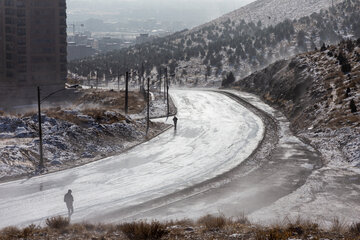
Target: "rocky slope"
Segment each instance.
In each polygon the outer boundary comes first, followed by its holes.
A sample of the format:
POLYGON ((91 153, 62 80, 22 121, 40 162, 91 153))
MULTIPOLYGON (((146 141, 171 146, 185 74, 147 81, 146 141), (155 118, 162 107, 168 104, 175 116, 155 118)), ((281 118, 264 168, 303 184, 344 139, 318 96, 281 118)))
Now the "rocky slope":
POLYGON ((308 140, 321 151, 325 159, 329 161, 345 161, 360 166, 360 45, 360 38, 356 41, 343 41, 336 46, 324 47, 320 50, 301 54, 289 60, 282 60, 233 84, 234 88, 254 93, 261 96, 267 102, 282 110, 291 121, 293 130, 308 140))
MULTIPOLYGON (((44 107, 42 118, 43 141, 44 157, 46 171, 55 171, 80 165, 119 153, 156 135, 167 129, 170 126, 162 123, 151 123, 148 136, 146 136, 146 122, 144 113, 145 101, 139 94, 130 93, 129 110, 130 115, 125 115, 121 109, 123 105, 123 94, 112 91, 93 91, 89 90, 80 95, 72 104, 65 107, 48 108, 44 107)), ((36 111, 23 114, 10 114, 0 113, 0 181, 15 177, 36 174, 39 161, 39 150, 38 117, 36 111)), ((166 107, 160 94, 153 94, 151 106, 151 117, 166 116, 166 107)), ((175 111, 172 103, 171 114, 175 111)))

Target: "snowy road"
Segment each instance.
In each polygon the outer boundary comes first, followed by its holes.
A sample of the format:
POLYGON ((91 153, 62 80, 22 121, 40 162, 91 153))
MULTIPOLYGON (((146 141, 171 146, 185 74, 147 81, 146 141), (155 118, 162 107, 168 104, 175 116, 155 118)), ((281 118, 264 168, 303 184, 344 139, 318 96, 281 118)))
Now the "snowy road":
MULTIPOLYGON (((72 221, 83 221, 112 214, 120 210, 138 206, 154 199, 158 199, 191 187, 229 171, 237 166, 249 156, 256 148, 263 137, 265 131, 261 119, 256 115, 231 99, 224 95, 217 93, 197 91, 183 91, 179 90, 172 93, 174 101, 178 108, 178 131, 171 130, 123 154, 76 168, 39 177, 0 184, 0 228, 11 225, 44 224, 45 219, 51 216, 66 215, 67 210, 63 201, 63 196, 69 188, 73 190, 75 212, 72 221)), ((119 220, 123 219, 118 215, 119 220)))

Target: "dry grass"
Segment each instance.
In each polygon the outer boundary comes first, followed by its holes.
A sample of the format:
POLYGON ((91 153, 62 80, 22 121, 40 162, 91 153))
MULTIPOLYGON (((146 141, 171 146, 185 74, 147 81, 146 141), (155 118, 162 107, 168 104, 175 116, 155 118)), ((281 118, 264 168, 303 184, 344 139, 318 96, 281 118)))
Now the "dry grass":
POLYGON ((220 216, 206 215, 198 220, 197 223, 200 225, 204 226, 206 229, 207 230, 218 230, 223 229, 227 222, 227 219, 223 216, 222 215, 220 216))
MULTIPOLYGON (((125 92, 121 91, 122 92, 112 91, 101 91, 89 90, 85 91, 82 97, 76 101, 76 105, 80 105, 84 107, 84 108, 88 108, 88 106, 96 105, 100 108, 104 108, 118 110, 123 110, 125 103, 125 92)), ((139 92, 129 92, 129 97, 128 101, 129 107, 129 113, 132 114, 140 113, 146 107, 146 103, 143 95, 139 92)))
MULTIPOLYGON (((120 122, 126 119, 123 115, 115 111, 109 112, 103 109, 85 109, 79 112, 80 114, 88 116, 94 119, 97 123, 104 124, 110 124, 120 122)), ((53 108, 51 109, 46 110, 46 115, 49 117, 66 121, 82 126, 86 125, 89 121, 80 117, 76 115, 62 110, 57 108, 53 108)))
POLYGON ((58 217, 54 217, 46 219, 46 225, 51 228, 56 229, 63 229, 69 226, 69 220, 70 219, 66 218, 60 216, 56 216, 58 217))
POLYGON ((167 234, 166 225, 163 224, 157 221, 154 221, 150 223, 148 223, 144 221, 139 222, 125 223, 117 226, 117 229, 121 230, 129 239, 140 240, 155 239, 159 239, 166 234, 167 234))
POLYGON ((32 238, 40 232, 41 232, 41 228, 36 226, 32 224, 33 225, 30 225, 21 230, 16 227, 7 227, 0 231, 0 238, 1 240, 16 239, 25 239, 32 238))
POLYGON ((196 222, 190 220, 170 221, 165 223, 161 223, 157 221, 149 222, 143 221, 118 224, 120 225, 80 223, 69 225, 66 218, 59 217, 48 219, 49 227, 41 228, 34 225, 21 229, 14 227, 8 227, 0 231, 0 240, 21 239, 27 239, 31 240, 40 239, 89 239, 150 240, 161 239, 165 240, 176 239, 222 239, 226 240, 235 239, 266 240, 305 239, 360 239, 360 223, 354 223, 350 227, 340 220, 335 218, 331 227, 327 230, 321 229, 317 223, 299 218, 294 221, 285 220, 269 227, 265 227, 251 224, 244 215, 237 218, 226 218, 223 216, 216 216, 208 215, 201 218, 196 222))
POLYGON ((360 236, 360 222, 356 223, 353 223, 350 227, 349 231, 352 233, 357 235, 360 236))

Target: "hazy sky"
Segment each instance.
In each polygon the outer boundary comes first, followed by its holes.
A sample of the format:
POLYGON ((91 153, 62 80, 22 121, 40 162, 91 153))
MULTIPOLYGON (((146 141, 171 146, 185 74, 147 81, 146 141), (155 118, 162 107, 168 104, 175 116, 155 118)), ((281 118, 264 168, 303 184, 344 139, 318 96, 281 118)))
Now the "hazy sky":
POLYGON ((100 18, 106 21, 114 21, 130 19, 142 19, 153 18, 164 21, 180 21, 195 24, 199 24, 216 18, 224 14, 254 1, 255 0, 100 0, 67 0, 68 8, 68 17, 70 21, 79 21, 91 18, 100 18))

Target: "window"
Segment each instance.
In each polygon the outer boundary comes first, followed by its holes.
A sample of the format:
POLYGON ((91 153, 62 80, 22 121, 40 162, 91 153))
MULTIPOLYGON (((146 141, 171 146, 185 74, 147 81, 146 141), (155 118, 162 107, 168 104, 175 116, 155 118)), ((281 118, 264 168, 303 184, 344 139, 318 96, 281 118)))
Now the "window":
POLYGON ((18 54, 21 55, 25 55, 26 53, 26 47, 18 47, 18 54))
POLYGON ((20 45, 25 45, 26 43, 26 38, 24 37, 21 37, 17 38, 17 44, 20 45))
POLYGON ((17 17, 25 17, 25 9, 18 9, 17 12, 17 17))
POLYGON ((18 36, 22 36, 26 35, 26 29, 24 28, 18 28, 17 30, 17 34, 18 36))
POLYGON ((5 0, 5 6, 13 6, 14 4, 13 0, 5 0))
POLYGON ((14 73, 10 71, 8 71, 7 70, 6 75, 8 78, 12 78, 14 75, 14 73))
POLYGON ((14 23, 14 18, 10 17, 6 17, 5 20, 5 24, 9 24, 9 25, 14 23))
POLYGON ((13 63, 11 62, 7 62, 6 65, 7 69, 13 69, 14 67, 13 63))
POLYGON ((21 18, 17 19, 17 26, 20 27, 24 27, 26 24, 26 22, 24 18, 21 18))
POLYGON ((6 35, 6 41, 9 42, 13 42, 14 40, 14 39, 13 35, 6 35))
POLYGON ((10 8, 6 8, 5 11, 5 15, 14 15, 15 14, 15 10, 10 8))
POLYGON ((16 6, 19 8, 25 7, 25 1, 23 0, 17 0, 16 6))
POLYGON ((19 64, 23 64, 26 63, 26 56, 18 56, 18 62, 19 64))
POLYGON ((6 25, 5 31, 8 35, 9 34, 13 33, 13 29, 11 27, 7 26, 6 25))

